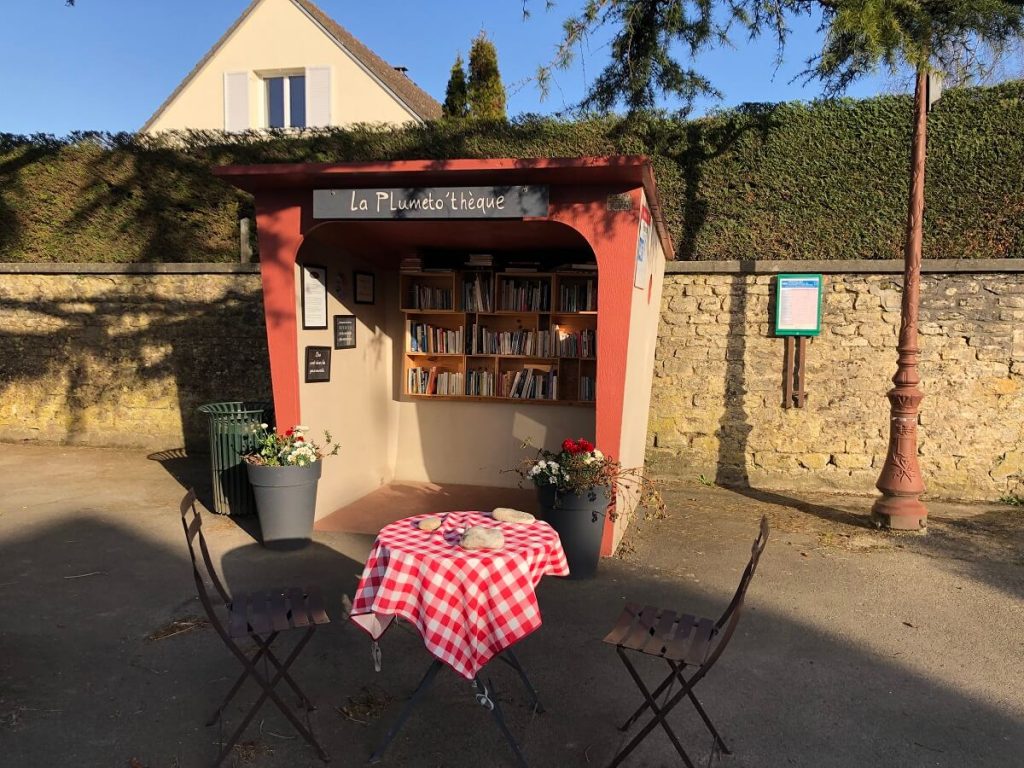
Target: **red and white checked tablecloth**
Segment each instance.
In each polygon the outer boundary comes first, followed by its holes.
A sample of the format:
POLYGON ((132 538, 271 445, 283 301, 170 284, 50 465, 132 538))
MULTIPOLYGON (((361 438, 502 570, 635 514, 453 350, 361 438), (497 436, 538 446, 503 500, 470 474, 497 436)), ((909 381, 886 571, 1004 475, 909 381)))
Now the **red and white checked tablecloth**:
POLYGON ((541 617, 534 589, 544 575, 564 576, 570 571, 557 533, 543 520, 528 525, 501 523, 480 512, 465 511, 442 514, 443 523, 436 532, 419 531, 417 521, 430 515, 413 516, 388 525, 380 531, 361 577, 350 618, 377 640, 397 615, 406 619, 417 627, 429 652, 468 679, 473 679, 488 660, 541 626, 541 617), (465 550, 458 544, 462 529, 476 525, 501 528, 505 544, 501 550, 465 550))

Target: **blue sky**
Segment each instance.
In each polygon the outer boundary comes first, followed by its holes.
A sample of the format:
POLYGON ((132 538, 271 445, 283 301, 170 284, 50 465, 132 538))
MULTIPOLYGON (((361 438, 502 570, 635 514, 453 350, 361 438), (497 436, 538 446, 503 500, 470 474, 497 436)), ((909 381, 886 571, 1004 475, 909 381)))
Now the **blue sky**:
MULTIPOLYGON (((0 131, 18 133, 44 132, 62 134, 75 130, 137 130, 190 69, 248 4, 248 0, 79 0, 76 8, 65 8, 63 0, 0 0, 0 66, 6 74, 0 106, 0 131)), ((579 6, 583 0, 560 0, 552 11, 544 11, 544 0, 531 0, 533 15, 524 23, 520 0, 401 2, 354 2, 348 0, 319 0, 318 5, 391 64, 409 67, 409 75, 440 102, 448 76, 456 52, 466 53, 471 39, 483 28, 496 43, 503 78, 509 91, 509 114, 556 111, 580 98, 588 81, 603 65, 607 52, 601 40, 593 41, 585 58, 570 72, 557 72, 550 97, 542 102, 536 88, 526 81, 551 55, 564 17, 579 6)), ((698 104, 698 111, 750 101, 810 100, 820 95, 819 86, 790 82, 819 44, 815 20, 795 21, 784 67, 774 72, 775 45, 772 40, 738 41, 736 48, 704 53, 698 64, 725 96, 720 102, 698 104)), ((857 84, 848 95, 867 96, 891 88, 888 78, 873 78, 857 84)))

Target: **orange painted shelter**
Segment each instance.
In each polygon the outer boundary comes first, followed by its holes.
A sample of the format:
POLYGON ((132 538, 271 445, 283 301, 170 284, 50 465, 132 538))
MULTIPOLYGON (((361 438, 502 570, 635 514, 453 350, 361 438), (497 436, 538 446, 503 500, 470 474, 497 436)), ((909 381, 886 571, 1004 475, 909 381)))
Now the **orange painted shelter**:
MULTIPOLYGON (((254 195, 274 403, 278 426, 307 425, 316 435, 326 428, 343 445, 339 456, 325 460, 317 504, 318 526, 369 532, 394 519, 430 509, 440 512, 463 504, 529 506, 529 494, 518 489, 519 478, 506 470, 530 455, 523 442, 556 450, 565 437, 586 437, 630 468, 643 466, 664 264, 673 257, 649 160, 638 155, 563 159, 461 159, 329 164, 279 164, 218 167, 216 175, 254 195), (596 262, 597 309, 586 320, 596 327, 596 395, 593 402, 414 396, 406 392, 408 317, 402 306, 401 260, 423 254, 487 254, 496 257, 533 255, 548 262, 596 262), (525 185, 545 190, 547 212, 531 209, 530 215, 475 218, 406 217, 354 219, 314 217, 314 191, 493 188, 495 194, 525 185), (331 350, 328 381, 305 382, 306 347, 333 347, 334 328, 303 328, 303 266, 326 269, 326 315, 355 317, 356 347, 331 350), (356 273, 372 275, 372 303, 355 302, 356 273), (643 220, 649 236, 638 268, 638 238, 643 220)), ((606 528, 603 551, 610 555, 622 534, 622 522, 606 528)))

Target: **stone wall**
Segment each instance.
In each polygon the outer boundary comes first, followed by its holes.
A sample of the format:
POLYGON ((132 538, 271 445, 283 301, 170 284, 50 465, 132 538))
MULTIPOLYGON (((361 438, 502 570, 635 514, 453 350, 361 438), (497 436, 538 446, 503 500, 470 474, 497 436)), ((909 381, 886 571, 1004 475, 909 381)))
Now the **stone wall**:
MULTIPOLYGON (((895 371, 902 274, 825 274, 822 335, 809 341, 806 386, 808 397, 806 408, 782 408, 783 339, 772 336, 769 321, 774 315, 774 277, 769 274, 678 273, 666 275, 662 331, 656 357, 648 458, 657 471, 696 481, 700 479, 772 489, 833 489, 848 492, 872 492, 885 456, 888 437, 888 402, 885 397, 895 371)), ((920 422, 920 464, 931 496, 989 499, 1024 490, 1024 273, 1008 271, 985 273, 927 273, 923 275, 920 335, 923 401, 920 422)), ((776 265, 771 271, 824 272, 819 264, 776 265)), ((700 266, 678 265, 689 271, 700 266)))
MULTIPOLYGON (((677 271, 666 276, 661 333, 656 358, 647 458, 656 471, 696 482, 700 479, 772 489, 825 489, 873 493, 887 444, 888 404, 884 397, 894 372, 900 298, 900 265, 884 262, 802 263, 707 262, 669 265, 677 271), (822 335, 809 342, 806 408, 782 409, 782 340, 771 335, 775 277, 759 271, 827 272, 822 335)), ((163 265, 134 265, 0 265, 0 440, 38 440, 153 449, 205 449, 206 423, 195 407, 210 400, 269 399, 269 377, 259 275, 251 265, 163 265)), ((981 266, 930 261, 922 285, 922 407, 919 456, 929 491, 934 496, 989 499, 1024 491, 1024 263, 1005 259, 978 271, 981 266)))
POLYGON ((260 278, 251 265, 88 265, 78 268, 55 265, 4 265, 0 285, 0 441, 26 439, 112 446, 135 446, 149 449, 204 448, 207 433, 205 419, 195 408, 203 402, 270 397, 260 278))

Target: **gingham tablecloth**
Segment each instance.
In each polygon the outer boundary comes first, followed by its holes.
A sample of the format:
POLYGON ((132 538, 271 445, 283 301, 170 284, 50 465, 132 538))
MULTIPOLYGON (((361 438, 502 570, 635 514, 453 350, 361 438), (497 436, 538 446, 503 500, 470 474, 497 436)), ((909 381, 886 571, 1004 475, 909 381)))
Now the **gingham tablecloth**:
POLYGON ((501 523, 480 512, 447 512, 439 531, 429 532, 418 530, 417 521, 430 515, 413 516, 390 524, 380 531, 361 577, 350 618, 377 640, 398 615, 416 625, 429 652, 468 679, 472 679, 491 658, 541 626, 541 617, 534 589, 544 575, 564 576, 570 573, 558 535, 548 524, 540 520, 528 525, 501 523), (458 545, 462 529, 475 525, 501 528, 506 542, 501 550, 465 550, 458 545))

